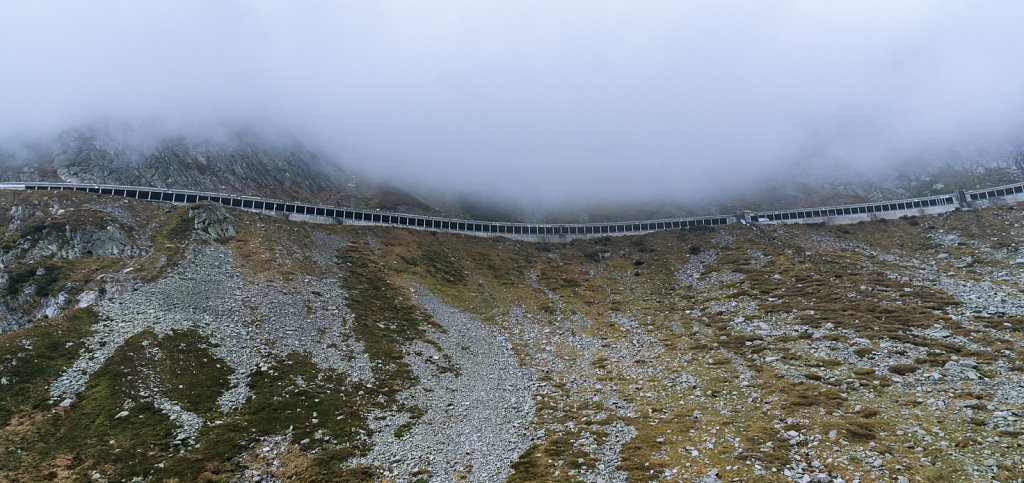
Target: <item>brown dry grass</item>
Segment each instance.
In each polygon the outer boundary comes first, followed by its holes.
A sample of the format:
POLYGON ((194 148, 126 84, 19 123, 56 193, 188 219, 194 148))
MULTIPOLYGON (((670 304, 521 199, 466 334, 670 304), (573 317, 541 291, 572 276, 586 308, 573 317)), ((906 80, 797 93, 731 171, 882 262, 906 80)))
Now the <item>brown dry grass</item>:
MULTIPOLYGON (((595 338, 599 355, 581 365, 589 376, 637 407, 637 415, 626 419, 639 433, 623 447, 621 468, 635 481, 680 464, 680 450, 704 437, 729 435, 741 443, 738 452, 702 449, 710 463, 695 463, 691 471, 730 467, 722 476, 747 480, 754 478, 748 460, 779 468, 788 464, 794 450, 771 422, 793 419, 785 428, 823 434, 836 429, 846 452, 874 443, 890 448, 897 460, 907 462, 907 475, 960 477, 961 461, 930 455, 948 466, 946 470, 917 466, 920 455, 905 449, 893 430, 906 421, 981 441, 992 435, 966 420, 929 414, 894 391, 891 378, 870 367, 855 367, 804 350, 817 344, 850 344, 856 335, 873 341, 854 350, 867 366, 886 349, 876 341, 889 338, 929 349, 915 364, 938 366, 954 355, 978 357, 982 364, 1009 357, 992 351, 964 351, 948 343, 913 336, 906 329, 940 324, 958 336, 971 333, 941 312, 955 302, 946 294, 888 276, 901 268, 854 252, 815 242, 814 233, 865 244, 881 251, 933 253, 938 249, 927 235, 929 225, 954 227, 971 220, 874 223, 855 227, 769 227, 763 235, 741 227, 724 228, 736 239, 719 247, 711 243, 716 231, 658 233, 642 237, 598 239, 548 245, 386 228, 299 224, 233 210, 241 234, 227 245, 250 275, 296 281, 311 273, 339 274, 304 256, 316 230, 343 236, 353 244, 349 255, 372 260, 374 284, 402 294, 409 279, 422 284, 449 303, 511 333, 504 317, 511 307, 522 305, 542 329, 559 330, 572 315, 583 315, 592 325, 574 328, 575 334, 595 338), (760 304, 751 318, 796 313, 795 323, 821 329, 833 324, 819 340, 807 332, 773 338, 752 333, 725 311, 695 315, 682 312, 707 302, 728 302, 744 297, 760 304), (744 274, 745 280, 723 287, 725 294, 708 296, 677 285, 674 273, 698 252, 716 248, 720 255, 705 271, 726 270, 744 274), (629 315, 662 346, 658 361, 617 359, 611 351, 629 341, 630 333, 609 321, 615 311, 629 315), (627 368, 681 368, 699 379, 700 398, 690 388, 673 390, 659 376, 635 377, 627 368), (764 267, 756 268, 747 250, 758 250, 772 258, 764 267), (780 358, 778 364, 754 364, 767 351, 780 358), (736 384, 741 371, 751 373, 749 386, 736 384), (540 289, 526 283, 529 272, 536 273, 540 289), (840 387, 852 379, 863 385, 858 389, 840 387), (691 416, 698 409, 705 414, 699 421, 691 416), (663 364, 690 356, 677 366, 663 364), (612 257, 598 260, 597 253, 610 253, 612 257), (545 289, 557 295, 557 301, 550 299, 545 289)), ((538 422, 604 424, 611 420, 602 402, 585 401, 599 392, 585 388, 569 391, 566 373, 541 374, 549 393, 536 403, 538 422)), ((581 458, 588 467, 596 462, 571 442, 581 436, 580 431, 552 431, 519 459, 513 481, 548 480, 560 469, 560 478, 571 479, 567 470, 581 458), (559 458, 568 463, 556 469, 559 458)), ((312 477, 315 465, 307 454, 289 448, 286 477, 312 477)), ((1016 319, 991 319, 983 324, 1018 334, 1016 319)), ((999 347, 1014 347, 1015 339, 988 336, 973 339, 999 347)), ((523 364, 535 364, 530 349, 520 340, 514 347, 523 364)), ((553 350, 566 359, 583 356, 564 343, 553 350)), ((380 340, 390 357, 398 357, 393 341, 380 340)), ((173 212, 160 223, 173 225, 173 212)), ((370 316, 380 307, 365 306, 370 316)), ((971 247, 955 247, 967 254, 971 247)))

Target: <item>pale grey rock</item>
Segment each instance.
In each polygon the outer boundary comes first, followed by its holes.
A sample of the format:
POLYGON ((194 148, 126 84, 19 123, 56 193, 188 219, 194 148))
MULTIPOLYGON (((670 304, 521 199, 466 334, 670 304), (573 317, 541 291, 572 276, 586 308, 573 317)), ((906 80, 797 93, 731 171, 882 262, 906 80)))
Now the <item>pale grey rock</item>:
POLYGON ((168 277, 113 299, 104 300, 94 306, 101 316, 78 359, 50 385, 52 400, 73 400, 85 386, 90 376, 130 337, 146 329, 153 329, 159 337, 175 330, 194 329, 208 337, 213 344, 211 352, 229 364, 234 371, 229 378, 231 386, 222 393, 218 401, 225 412, 244 404, 250 395, 247 383, 249 374, 274 357, 296 352, 307 353, 318 366, 336 370, 355 380, 371 380, 369 361, 361 345, 352 339, 349 330, 353 316, 344 305, 345 295, 336 281, 307 278, 304 282, 304 290, 293 292, 275 282, 249 282, 233 265, 231 253, 219 244, 199 242, 188 247, 185 262, 168 277))
POLYGON ((228 214, 222 205, 209 202, 201 202, 190 208, 188 214, 194 221, 194 227, 197 232, 214 240, 220 242, 227 241, 237 236, 238 230, 237 224, 232 216, 228 214))
POLYGON ((10 234, 23 227, 26 221, 34 217, 40 216, 43 214, 38 207, 33 204, 14 204, 9 211, 5 234, 10 234))
POLYGON ((117 225, 109 225, 102 229, 89 224, 76 225, 68 224, 65 227, 65 241, 58 251, 59 258, 68 259, 76 259, 86 255, 128 257, 134 257, 139 255, 143 252, 117 225))
POLYGON ((419 342, 405 348, 405 357, 419 380, 419 384, 401 393, 399 397, 404 403, 417 406, 426 412, 404 435, 396 436, 395 430, 410 419, 406 413, 382 414, 370 419, 373 426, 373 448, 368 455, 356 459, 353 463, 382 464, 387 468, 386 477, 401 481, 412 481, 411 473, 421 468, 429 469, 435 481, 454 481, 456 472, 467 471, 469 481, 502 481, 511 473, 511 465, 533 441, 529 425, 535 408, 530 388, 533 377, 530 371, 520 366, 504 337, 471 315, 447 305, 423 287, 414 284, 417 300, 443 328, 444 332, 429 330, 428 335, 437 345, 419 342), (455 372, 444 369, 451 366, 455 372))

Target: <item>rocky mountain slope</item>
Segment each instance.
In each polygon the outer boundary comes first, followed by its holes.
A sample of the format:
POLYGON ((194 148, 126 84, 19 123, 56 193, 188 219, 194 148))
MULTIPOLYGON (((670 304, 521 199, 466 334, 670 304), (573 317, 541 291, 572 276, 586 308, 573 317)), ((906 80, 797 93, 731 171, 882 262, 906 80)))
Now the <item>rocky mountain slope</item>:
POLYGON ((0 179, 7 181, 33 181, 37 180, 161 187, 225 193, 246 194, 288 200, 315 200, 351 206, 370 207, 401 211, 431 213, 436 211, 415 197, 395 187, 363 179, 357 172, 344 168, 334 160, 327 159, 306 147, 295 138, 285 136, 271 137, 243 128, 208 136, 155 134, 126 127, 115 128, 102 125, 91 125, 65 131, 52 138, 26 146, 0 146, 0 179))
POLYGON ((868 169, 838 160, 813 159, 794 161, 768 175, 738 173, 732 180, 717 180, 720 190, 712 196, 690 197, 673 194, 657 200, 598 203, 592 201, 555 207, 473 197, 447 188, 439 192, 419 187, 401 187, 368 177, 336 160, 309 149, 296 138, 282 135, 272 136, 249 129, 220 130, 207 135, 153 133, 139 127, 95 124, 67 130, 49 139, 22 146, 0 146, 0 181, 58 181, 163 187, 244 194, 292 200, 315 200, 347 206, 485 220, 566 223, 652 219, 869 202, 949 193, 958 189, 971 189, 1010 183, 1024 178, 1024 150, 1007 146, 1008 151, 975 150, 967 154, 951 153, 943 157, 868 169))
POLYGON ((742 195, 728 201, 722 209, 729 211, 740 209, 779 209, 873 202, 945 194, 964 189, 975 189, 1012 183, 1024 178, 1024 152, 1018 147, 1005 152, 979 151, 969 155, 952 152, 936 159, 918 160, 874 168, 860 168, 838 162, 827 163, 817 159, 804 162, 795 162, 774 176, 765 177, 742 195))
POLYGON ((72 193, 3 193, 0 211, 6 217, 0 285, 4 325, 0 341, 0 480, 409 481, 1021 481, 1024 467, 1024 217, 1016 207, 954 212, 940 216, 842 226, 729 227, 549 245, 384 228, 304 224, 211 205, 169 206, 72 193))
POLYGON ((345 174, 330 175, 318 167, 322 164, 318 157, 297 143, 272 142, 241 129, 221 139, 195 139, 179 136, 131 139, 129 134, 93 127, 65 131, 49 142, 39 145, 33 150, 8 155, 6 178, 30 180, 41 179, 88 183, 102 183, 183 188, 209 191, 258 192, 265 195, 275 194, 308 196, 319 192, 336 189, 345 182, 345 174))

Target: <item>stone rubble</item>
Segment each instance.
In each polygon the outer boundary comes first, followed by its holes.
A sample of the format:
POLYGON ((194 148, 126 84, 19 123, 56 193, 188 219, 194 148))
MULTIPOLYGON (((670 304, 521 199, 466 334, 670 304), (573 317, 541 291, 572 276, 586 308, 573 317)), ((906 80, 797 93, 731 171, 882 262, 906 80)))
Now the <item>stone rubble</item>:
POLYGON ((605 434, 604 441, 600 444, 595 444, 592 433, 587 433, 580 443, 589 448, 593 448, 591 452, 597 461, 596 467, 586 468, 579 473, 581 480, 591 482, 624 483, 628 481, 626 473, 616 469, 621 460, 620 453, 624 444, 637 435, 636 429, 627 425, 620 420, 615 420, 610 424, 599 429, 605 434))
POLYGON ((283 467, 281 459, 292 442, 292 434, 289 430, 287 433, 261 437, 252 445, 251 449, 242 455, 239 459, 246 468, 228 480, 232 483, 279 483, 283 481, 273 475, 283 467))
MULTIPOLYGON (((443 328, 404 348, 404 358, 420 382, 399 395, 405 411, 370 413, 371 452, 345 464, 369 464, 383 470, 385 478, 408 482, 424 475, 433 480, 495 481, 506 478, 519 454, 552 435, 568 435, 571 446, 590 458, 555 462, 556 474, 586 481, 627 482, 623 449, 646 428, 669 418, 651 409, 666 401, 699 407, 681 418, 702 422, 687 434, 664 434, 655 440, 666 447, 682 438, 686 446, 658 452, 675 466, 652 473, 665 480, 720 481, 740 465, 715 460, 741 454, 740 441, 727 424, 707 423, 709 417, 742 418, 737 403, 751 403, 769 425, 761 454, 784 446, 783 462, 746 459, 758 476, 804 482, 907 481, 905 449, 925 467, 942 465, 935 453, 964 462, 966 470, 979 481, 992 479, 1000 467, 1024 466, 1024 456, 1013 453, 1014 434, 1024 431, 1024 372, 1003 360, 984 360, 995 339, 1019 349, 1019 331, 1010 320, 1004 328, 980 323, 987 317, 1024 315, 1024 266, 987 268, 961 256, 934 257, 883 250, 813 231, 803 241, 855 254, 902 282, 937 289, 965 302, 944 312, 934 310, 935 321, 904 329, 896 335, 957 348, 939 363, 922 363, 936 351, 889 337, 868 338, 839 322, 807 321, 814 308, 765 313, 766 302, 742 293, 747 275, 720 266, 735 238, 724 231, 679 267, 664 296, 672 306, 658 314, 628 306, 607 311, 607 319, 577 312, 533 271, 525 273, 527 285, 551 305, 536 312, 515 304, 495 321, 509 336, 444 303, 422 286, 412 284, 415 298, 443 328), (842 403, 820 415, 837 424, 878 403, 897 403, 883 409, 887 423, 876 440, 849 446, 841 425, 834 430, 784 412, 785 397, 763 396, 773 388, 752 387, 767 376, 783 382, 836 391, 842 403), (931 412, 991 431, 989 439, 958 444, 956 436, 920 420, 931 412), (729 332, 760 335, 731 351, 723 341, 729 332), (948 267, 975 269, 989 278, 978 282, 948 267), (855 369, 867 369, 872 378, 853 378, 855 369), (686 341, 672 346, 665 337, 669 334, 686 341), (894 365, 922 366, 906 374, 894 365), (893 434, 900 436, 902 447, 891 443, 893 434), (973 452, 974 446, 985 444, 985 453, 973 452), (519 365, 513 349, 531 370, 519 365), (896 395, 882 401, 881 390, 896 395)), ((319 366, 337 369, 355 381, 372 379, 367 357, 348 331, 353 316, 344 306, 345 295, 334 279, 306 277, 296 286, 248 279, 235 268, 229 252, 219 245, 199 242, 189 247, 186 262, 161 282, 135 287, 128 276, 118 280, 128 286, 117 299, 100 300, 87 291, 77 298, 78 305, 94 304, 102 317, 79 360, 50 387, 54 402, 70 406, 94 371, 130 337, 150 327, 161 337, 173 330, 194 329, 210 339, 212 352, 235 370, 220 403, 225 412, 242 405, 250 396, 246 381, 253 370, 270 370, 273 358, 298 351, 308 354, 319 366)), ((260 440, 245 456, 254 462, 233 481, 272 481, 291 435, 275 435, 260 440)), ((175 439, 188 446, 207 422, 166 397, 155 380, 144 396, 176 423, 175 439)), ((317 232, 312 236, 313 258, 322 267, 331 267, 344 238, 317 232)), ((943 248, 974 242, 956 233, 935 230, 928 238, 943 248)), ((587 275, 640 281, 631 270, 610 273, 611 257, 587 275)), ((769 267, 775 258, 760 250, 745 250, 751 268, 769 267)), ((984 256, 1015 264, 1021 253, 1017 249, 988 250, 984 256)), ((635 294, 606 286, 609 302, 629 301, 635 294)), ((810 256, 812 247, 786 247, 785 254, 798 259, 810 256)), ((115 420, 131 415, 128 402, 115 420)), ((373 239, 377 253, 388 248, 373 239)))
MULTIPOLYGON (((249 281, 234 265, 231 253, 217 243, 197 242, 189 245, 185 262, 168 277, 117 298, 105 300, 96 305, 100 320, 77 361, 50 385, 51 400, 68 406, 85 386, 90 375, 98 369, 115 350, 136 334, 151 328, 159 337, 176 330, 194 329, 208 338, 212 344, 211 353, 227 362, 234 371, 230 377, 231 387, 222 393, 218 401, 223 411, 227 412, 242 405, 251 396, 247 383, 249 373, 258 369, 266 370, 273 359, 294 352, 307 353, 319 367, 335 369, 355 380, 366 381, 372 378, 369 361, 361 345, 350 336, 349 329, 353 316, 344 305, 345 295, 335 280, 305 278, 299 289, 292 288, 275 281, 249 281)), ((167 408, 174 414, 183 414, 168 403, 167 408)))
POLYGON ((494 330, 484 325, 475 317, 449 306, 423 287, 413 284, 416 299, 434 318, 444 330, 427 332, 431 342, 417 342, 405 348, 405 359, 419 379, 419 384, 401 393, 399 399, 405 404, 419 408, 423 413, 403 434, 397 435, 396 430, 411 419, 408 413, 381 414, 371 419, 374 446, 368 455, 358 458, 356 462, 386 466, 385 476, 401 481, 410 481, 418 470, 428 470, 433 481, 453 481, 458 473, 466 474, 469 481, 502 481, 510 474, 510 467, 532 442, 533 434, 529 426, 534 414, 534 404, 530 388, 533 381, 532 373, 519 365, 508 341, 494 330))

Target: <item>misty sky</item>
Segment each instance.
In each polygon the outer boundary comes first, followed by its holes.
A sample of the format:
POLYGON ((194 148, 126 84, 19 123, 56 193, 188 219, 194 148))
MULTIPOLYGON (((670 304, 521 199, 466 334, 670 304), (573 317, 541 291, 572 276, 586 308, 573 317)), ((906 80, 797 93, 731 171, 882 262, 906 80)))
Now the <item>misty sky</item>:
POLYGON ((826 159, 867 166, 929 156, 959 145, 1005 146, 1024 137, 1024 1, 813 1, 803 2, 478 0, 474 1, 91 1, 0 0, 0 138, 38 135, 100 118, 200 129, 217 123, 250 123, 289 130, 340 161, 392 180, 505 196, 560 200, 610 193, 626 197, 658 193, 698 193, 720 186, 707 180, 768 169, 802 159, 826 159))

